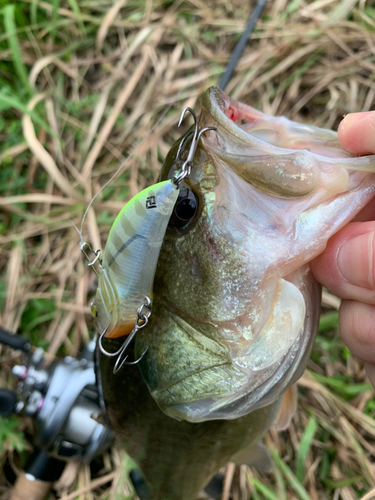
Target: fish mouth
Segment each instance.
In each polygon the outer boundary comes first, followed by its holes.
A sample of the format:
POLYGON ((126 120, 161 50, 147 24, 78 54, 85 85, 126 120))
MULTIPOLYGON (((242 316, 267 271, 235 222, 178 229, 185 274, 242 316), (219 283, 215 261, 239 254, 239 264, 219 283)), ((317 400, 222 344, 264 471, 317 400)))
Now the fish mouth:
MULTIPOLYGON (((201 96, 201 114, 200 119, 204 124, 211 123, 216 127, 220 135, 230 134, 235 153, 236 143, 240 142, 259 147, 259 152, 264 155, 268 153, 275 154, 282 154, 286 152, 305 149, 313 153, 321 154, 323 150, 325 155, 329 157, 351 157, 355 156, 342 148, 337 138, 337 133, 331 130, 326 129, 291 121, 284 117, 272 117, 271 121, 269 116, 244 103, 235 100, 226 95, 219 87, 211 87, 201 96)), ((210 133, 210 138, 216 135, 210 133)))

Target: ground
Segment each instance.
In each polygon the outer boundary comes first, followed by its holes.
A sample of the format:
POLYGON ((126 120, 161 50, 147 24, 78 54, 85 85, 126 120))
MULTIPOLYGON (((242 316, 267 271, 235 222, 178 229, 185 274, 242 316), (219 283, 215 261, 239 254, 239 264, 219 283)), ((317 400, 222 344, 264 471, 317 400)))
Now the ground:
MULTIPOLYGON (((75 356, 93 334, 89 303, 95 289, 95 275, 86 268, 79 247, 79 236, 72 222, 79 228, 85 208, 92 197, 122 164, 122 171, 96 198, 83 226, 83 236, 96 249, 104 246, 111 223, 125 201, 156 179, 161 163, 172 143, 182 134, 176 125, 183 106, 194 107, 201 92, 218 81, 251 12, 247 1, 105 1, 88 0, 18 1, 0 0, 0 251, 0 324, 9 330, 22 332, 35 345, 44 347, 51 358, 70 354, 75 356)), ((268 113, 335 129, 345 113, 375 108, 375 9, 367 0, 327 0, 305 1, 270 0, 227 88, 228 94, 268 113)), ((337 299, 326 295, 322 312, 321 326, 309 366, 299 385, 299 408, 290 428, 279 435, 273 429, 265 439, 275 459, 275 472, 268 476, 243 467, 227 466, 223 499, 284 500, 375 499, 375 468, 371 460, 375 450, 374 394, 361 364, 341 343, 337 323, 337 299)), ((123 459, 118 450, 112 448, 96 466, 71 467, 49 498, 91 500, 111 498, 118 478, 117 466, 123 459)), ((0 421, 0 460, 3 470, 0 480, 0 498, 7 498, 13 480, 31 447, 23 436, 30 434, 30 423, 24 418, 12 417, 0 421)), ((11 369, 18 359, 18 353, 1 349, 0 387, 14 387, 11 369)))

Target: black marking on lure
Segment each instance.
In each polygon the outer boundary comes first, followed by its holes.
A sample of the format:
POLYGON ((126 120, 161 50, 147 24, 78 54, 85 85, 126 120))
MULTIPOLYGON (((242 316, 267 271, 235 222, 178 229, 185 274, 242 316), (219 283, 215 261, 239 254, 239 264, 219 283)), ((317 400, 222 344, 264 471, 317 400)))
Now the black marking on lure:
POLYGON ((108 264, 108 268, 109 267, 113 264, 116 259, 123 251, 126 248, 135 240, 139 238, 142 239, 146 240, 148 239, 144 236, 140 234, 135 234, 124 243, 116 252, 111 259, 108 264))
POLYGON ((157 208, 156 201, 156 197, 154 196, 148 196, 146 200, 146 209, 157 208))

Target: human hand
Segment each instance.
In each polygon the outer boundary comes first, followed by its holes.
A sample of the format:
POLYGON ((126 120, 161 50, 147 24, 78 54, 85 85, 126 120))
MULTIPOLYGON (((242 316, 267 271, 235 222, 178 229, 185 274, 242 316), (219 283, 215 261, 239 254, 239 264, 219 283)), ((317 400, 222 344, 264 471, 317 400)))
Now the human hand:
MULTIPOLYGON (((329 240, 326 250, 311 263, 312 271, 317 280, 333 293, 343 299, 339 312, 339 319, 340 331, 344 341, 353 354, 364 360, 367 374, 371 382, 375 388, 375 213, 375 197, 355 220, 360 222, 352 222, 329 240)), ((338 131, 339 141, 344 148, 356 154, 375 154, 375 111, 348 114, 340 124, 338 131)))

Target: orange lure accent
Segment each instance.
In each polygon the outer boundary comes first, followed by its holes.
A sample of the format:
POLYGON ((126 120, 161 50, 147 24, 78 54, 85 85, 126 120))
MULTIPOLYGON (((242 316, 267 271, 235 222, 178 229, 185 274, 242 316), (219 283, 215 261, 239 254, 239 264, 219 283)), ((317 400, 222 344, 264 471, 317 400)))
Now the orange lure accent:
POLYGON ((131 323, 123 323, 115 325, 113 328, 108 331, 105 335, 106 338, 117 338, 128 335, 131 333, 134 327, 134 321, 131 323))

